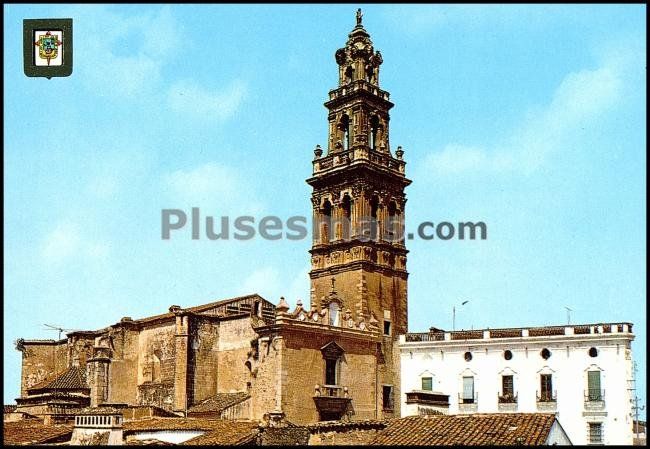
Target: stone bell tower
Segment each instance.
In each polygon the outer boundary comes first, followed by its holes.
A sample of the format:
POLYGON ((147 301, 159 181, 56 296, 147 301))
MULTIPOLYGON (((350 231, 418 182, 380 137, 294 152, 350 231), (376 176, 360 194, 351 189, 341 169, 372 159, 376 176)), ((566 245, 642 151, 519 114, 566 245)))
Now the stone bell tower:
POLYGON ((383 60, 380 52, 374 49, 370 36, 363 26, 361 10, 357 10, 356 26, 349 34, 346 46, 334 52, 338 67, 338 87, 329 91, 329 99, 324 105, 328 108, 329 136, 326 152, 318 145, 314 151, 313 174, 307 181, 312 187, 313 220, 314 224, 311 254, 311 302, 318 307, 328 307, 330 294, 335 282, 343 313, 349 309, 354 318, 374 317, 384 336, 394 338, 407 331, 407 292, 406 249, 404 243, 404 215, 406 199, 404 190, 411 182, 405 175, 405 164, 401 147, 392 153, 389 140, 389 110, 394 106, 389 100, 389 93, 379 88, 379 71, 383 60))

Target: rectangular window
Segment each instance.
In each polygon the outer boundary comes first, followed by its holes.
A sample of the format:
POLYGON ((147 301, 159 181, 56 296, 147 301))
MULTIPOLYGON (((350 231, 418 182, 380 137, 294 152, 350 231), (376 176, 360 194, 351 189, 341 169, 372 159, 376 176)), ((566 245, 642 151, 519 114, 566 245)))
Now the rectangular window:
POLYGON ((601 390, 601 386, 600 371, 588 371, 588 397, 589 401, 598 401, 602 400, 601 390))
POLYGON ((432 389, 432 377, 423 377, 422 380, 422 390, 427 391, 431 391, 432 389))
POLYGON ((393 388, 392 386, 384 385, 383 388, 383 409, 386 410, 393 410, 393 388))
POLYGON ((503 375, 502 378, 502 394, 504 398, 510 398, 510 399, 514 398, 514 389, 513 376, 511 375, 503 375))
POLYGON ((602 443, 602 423, 589 423, 589 442, 592 443, 602 443))
POLYGON ((384 335, 389 336, 391 335, 391 322, 386 320, 384 320, 384 335))
POLYGON ((552 374, 540 374, 540 402, 550 402, 553 400, 552 385, 552 374))
POLYGON ((470 376, 471 377, 463 377, 463 393, 462 400, 463 398, 463 403, 468 404, 474 403, 474 377, 470 376))
POLYGON ((336 373, 336 369, 337 361, 334 359, 326 359, 325 381, 325 385, 337 385, 336 373))

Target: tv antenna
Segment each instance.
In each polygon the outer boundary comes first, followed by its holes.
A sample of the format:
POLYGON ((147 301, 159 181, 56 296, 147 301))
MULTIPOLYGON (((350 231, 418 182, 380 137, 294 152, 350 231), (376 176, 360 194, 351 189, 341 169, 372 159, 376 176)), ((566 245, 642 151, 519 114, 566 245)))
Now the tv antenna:
POLYGON ((77 329, 71 329, 61 328, 63 327, 47 324, 43 324, 48 328, 44 330, 57 330, 58 332, 58 339, 57 341, 61 340, 61 333, 66 332, 70 332, 77 331, 77 329))
POLYGON ((574 310, 566 306, 564 306, 567 312, 567 324, 570 324, 571 316, 571 311, 573 311, 574 310))

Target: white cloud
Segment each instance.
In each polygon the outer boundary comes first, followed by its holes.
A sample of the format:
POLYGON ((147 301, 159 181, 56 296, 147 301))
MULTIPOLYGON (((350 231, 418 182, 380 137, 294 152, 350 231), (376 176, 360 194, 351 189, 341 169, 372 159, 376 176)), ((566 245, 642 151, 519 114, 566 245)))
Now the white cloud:
POLYGON ((168 6, 162 8, 154 14, 148 13, 140 15, 122 15, 115 13, 105 5, 79 7, 73 10, 75 21, 75 34, 84 36, 83 45, 75 45, 75 71, 79 72, 88 89, 101 96, 114 97, 129 97, 141 93, 150 94, 158 89, 162 81, 161 68, 170 62, 180 46, 182 39, 179 28, 168 6))
POLYGON ((236 80, 223 90, 209 90, 189 80, 186 80, 177 82, 171 86, 168 92, 168 101, 171 108, 180 113, 191 116, 196 119, 207 121, 222 121, 232 116, 237 110, 245 97, 247 90, 245 83, 240 80, 236 80))
POLYGON ((43 242, 41 254, 44 260, 49 263, 57 264, 78 257, 83 258, 102 259, 107 257, 110 249, 107 243, 93 240, 83 234, 81 227, 76 223, 69 221, 65 221, 59 223, 45 238, 43 242))
POLYGON ((172 200, 180 203, 174 207, 189 207, 200 206, 209 207, 212 212, 217 205, 220 213, 235 212, 251 215, 259 214, 263 208, 262 204, 256 199, 249 182, 244 182, 239 174, 232 168, 216 163, 207 163, 193 169, 187 170, 178 170, 163 176, 163 180, 170 192, 172 200))
POLYGON ((589 126, 622 99, 626 73, 630 58, 623 62, 619 55, 615 58, 607 58, 599 68, 592 70, 583 70, 568 74, 557 88, 547 106, 541 110, 529 113, 518 129, 514 130, 503 140, 503 144, 492 148, 470 147, 457 143, 446 145, 442 150, 428 155, 425 160, 424 168, 439 175, 473 171, 495 172, 512 170, 527 173, 534 171, 544 164, 550 155, 565 147, 564 143, 576 130, 589 126))

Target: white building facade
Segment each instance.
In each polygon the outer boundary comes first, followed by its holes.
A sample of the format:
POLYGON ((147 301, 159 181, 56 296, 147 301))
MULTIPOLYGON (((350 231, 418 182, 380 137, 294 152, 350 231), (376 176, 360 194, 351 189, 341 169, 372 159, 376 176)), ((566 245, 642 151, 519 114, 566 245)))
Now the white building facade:
POLYGON ((529 328, 492 329, 450 332, 432 328, 428 333, 409 333, 400 337, 402 416, 432 413, 435 409, 452 414, 510 412, 554 412, 573 444, 632 444, 632 391, 633 367, 631 343, 634 338, 631 323, 610 323, 529 328), (447 394, 449 406, 444 404, 447 394))

